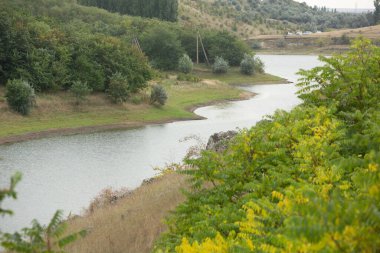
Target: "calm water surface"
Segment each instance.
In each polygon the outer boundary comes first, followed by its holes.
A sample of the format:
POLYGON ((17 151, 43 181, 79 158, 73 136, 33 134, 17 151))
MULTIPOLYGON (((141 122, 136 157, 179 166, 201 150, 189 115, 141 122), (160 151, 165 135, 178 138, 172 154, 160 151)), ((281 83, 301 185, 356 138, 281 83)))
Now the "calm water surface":
MULTIPOLYGON (((0 146, 0 189, 8 184, 9 177, 16 171, 22 171, 23 179, 17 187, 18 199, 4 202, 3 207, 15 210, 15 215, 10 218, 0 218, 0 229, 10 232, 29 225, 31 220, 35 218, 44 223, 48 222, 53 213, 58 209, 63 209, 66 214, 73 213, 79 214, 89 203, 96 194, 106 187, 120 188, 122 187, 135 188, 145 179, 155 175, 154 167, 163 166, 167 163, 180 162, 187 150, 194 142, 181 142, 180 140, 191 135, 198 135, 205 143, 211 134, 216 132, 252 126, 264 116, 272 113, 277 109, 289 110, 300 102, 295 93, 297 89, 293 84, 282 84, 278 85, 259 85, 243 88, 259 94, 253 99, 200 108, 194 112, 207 118, 207 120, 186 121, 160 125, 153 125, 131 130, 76 135, 50 138, 0 146)), ((265 62, 267 72, 287 79, 294 82, 298 79, 296 73, 300 68, 309 69, 319 64, 316 56, 283 56, 261 55, 261 59, 265 62)))

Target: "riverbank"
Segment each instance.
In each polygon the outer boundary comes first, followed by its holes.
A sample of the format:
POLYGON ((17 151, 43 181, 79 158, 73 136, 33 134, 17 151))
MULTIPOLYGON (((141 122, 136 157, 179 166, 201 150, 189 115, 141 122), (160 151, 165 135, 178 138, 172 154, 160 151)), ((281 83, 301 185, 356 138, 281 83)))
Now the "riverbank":
POLYGON ((81 105, 77 106, 68 92, 60 92, 49 94, 40 94, 37 98, 37 106, 28 117, 23 117, 9 110, 4 97, 4 88, 0 88, 0 145, 4 144, 60 135, 65 135, 134 128, 150 124, 159 124, 183 120, 202 119, 192 112, 198 107, 225 101, 248 99, 254 95, 229 84, 250 83, 250 84, 286 82, 281 78, 267 74, 258 74, 254 76, 243 76, 238 72, 238 68, 232 68, 228 74, 222 75, 215 75, 208 71, 201 70, 193 72, 203 80, 196 82, 178 81, 172 74, 167 78, 155 81, 163 85, 167 91, 169 98, 166 105, 162 107, 153 106, 149 104, 149 90, 144 91, 131 97, 129 101, 121 105, 112 104, 104 94, 93 94, 81 105))
POLYGON ((298 35, 263 35, 252 37, 245 41, 250 45, 254 45, 258 48, 254 50, 259 54, 300 55, 328 55, 346 53, 350 48, 350 42, 358 38, 363 37, 372 40, 375 45, 380 45, 380 25, 375 26, 365 27, 354 29, 348 29, 334 30, 332 31, 319 33, 298 35))
POLYGON ((166 216, 178 205, 184 201, 185 197, 181 190, 188 187, 187 176, 176 173, 169 173, 148 181, 119 200, 114 203, 95 209, 81 217, 76 217, 68 221, 68 230, 74 232, 82 229, 86 229, 88 233, 83 239, 80 239, 67 247, 66 251, 74 253, 84 253, 88 252, 95 253, 127 252, 134 253, 146 253, 151 252, 154 243, 161 233, 166 230, 166 226, 163 221, 166 216))

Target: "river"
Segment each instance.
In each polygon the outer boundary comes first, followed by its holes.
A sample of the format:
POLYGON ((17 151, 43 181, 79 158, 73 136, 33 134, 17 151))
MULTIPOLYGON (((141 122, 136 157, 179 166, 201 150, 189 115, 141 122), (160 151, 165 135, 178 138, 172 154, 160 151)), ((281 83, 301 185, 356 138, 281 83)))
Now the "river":
MULTIPOLYGON (((205 143, 211 134, 217 132, 252 126, 266 115, 271 114, 277 109, 289 110, 301 102, 295 94, 297 89, 294 84, 271 84, 267 85, 256 85, 243 88, 259 94, 250 100, 225 103, 218 105, 199 108, 194 112, 208 119, 185 121, 159 125, 154 125, 128 130, 55 137, 0 146, 0 189, 8 184, 9 178, 16 171, 22 172, 24 178, 17 187, 18 200, 6 200, 3 204, 3 208, 10 208, 16 213, 11 217, 0 218, 0 228, 4 231, 12 232, 29 225, 31 220, 35 218, 41 222, 46 224, 57 209, 63 209, 66 215, 70 213, 79 214, 101 190, 107 187, 119 188, 126 187, 132 189, 140 185, 143 180, 156 174, 154 167, 181 161, 189 147, 195 144, 194 141, 179 141, 188 136, 194 135, 200 137, 205 143)), ((294 83, 297 79, 296 73, 300 68, 307 69, 317 66, 319 62, 316 56, 260 55, 266 66, 266 72, 285 78, 294 83)))

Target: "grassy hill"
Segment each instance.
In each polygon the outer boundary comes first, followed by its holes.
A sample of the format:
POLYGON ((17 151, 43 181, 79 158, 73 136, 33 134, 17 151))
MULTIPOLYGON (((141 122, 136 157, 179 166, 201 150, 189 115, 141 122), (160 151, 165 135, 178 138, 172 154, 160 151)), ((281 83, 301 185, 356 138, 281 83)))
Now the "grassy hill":
POLYGON ((219 30, 225 29, 232 32, 241 37, 246 38, 259 35, 272 34, 283 34, 289 31, 295 31, 299 30, 308 31, 326 31, 330 29, 355 28, 368 26, 373 23, 371 14, 363 13, 354 14, 340 13, 324 8, 310 7, 303 3, 299 3, 292 0, 262 0, 264 1, 254 0, 179 0, 179 21, 187 26, 200 27, 206 27, 219 30))

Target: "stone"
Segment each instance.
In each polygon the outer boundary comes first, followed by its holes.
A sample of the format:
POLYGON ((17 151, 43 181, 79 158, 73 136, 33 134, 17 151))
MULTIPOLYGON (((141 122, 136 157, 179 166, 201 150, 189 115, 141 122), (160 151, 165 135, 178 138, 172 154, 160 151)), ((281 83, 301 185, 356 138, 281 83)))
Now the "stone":
POLYGON ((232 131, 222 132, 216 133, 211 136, 210 137, 206 146, 206 150, 209 150, 214 151, 219 153, 224 152, 227 148, 230 141, 232 139, 238 134, 236 131, 234 131, 230 130, 232 131))

